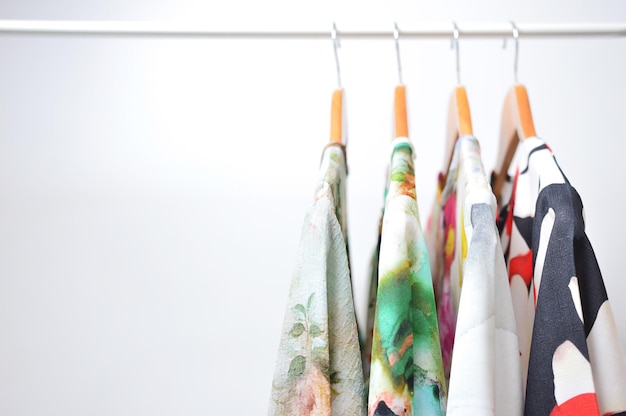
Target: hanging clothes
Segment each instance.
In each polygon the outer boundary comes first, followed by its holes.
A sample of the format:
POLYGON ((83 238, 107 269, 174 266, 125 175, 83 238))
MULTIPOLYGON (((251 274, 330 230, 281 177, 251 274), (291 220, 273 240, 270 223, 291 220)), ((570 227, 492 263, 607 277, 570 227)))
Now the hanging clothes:
POLYGON ((436 304, 440 336, 440 340, 445 379, 449 382, 457 314, 458 306, 453 305, 453 299, 451 291, 451 275, 457 276, 455 282, 460 282, 459 261, 459 253, 463 253, 463 247, 456 247, 462 240, 457 235, 456 230, 457 214, 456 193, 447 194, 445 200, 442 194, 445 186, 443 174, 440 174, 437 189, 437 193, 426 228, 426 239, 432 273, 434 293, 436 304))
POLYGON ((345 154, 342 145, 331 144, 324 150, 320 171, 321 176, 315 197, 315 201, 305 217, 297 258, 297 264, 292 280, 275 369, 268 415, 312 415, 319 416, 342 415, 365 415, 363 376, 347 251, 347 232, 345 214, 345 193, 346 173, 345 154))
POLYGON ((445 415, 446 389, 442 363, 436 312, 427 249, 420 223, 416 198, 412 147, 407 138, 396 138, 393 143, 390 174, 383 219, 379 265, 379 275, 373 335, 368 407, 368 415, 445 415))
POLYGON ((626 363, 606 291, 594 253, 584 229, 584 214, 580 196, 570 184, 557 163, 551 150, 540 138, 532 137, 522 141, 518 147, 517 164, 510 167, 508 184, 504 187, 498 222, 502 244, 508 268, 511 294, 514 303, 519 337, 522 373, 526 388, 525 415, 603 415, 626 414, 626 363))
POLYGON ((514 313, 510 295, 506 269, 495 222, 495 200, 483 169, 478 141, 473 136, 461 136, 456 142, 445 186, 441 189, 441 183, 429 223, 428 236, 431 259, 435 272, 433 276, 437 290, 438 318, 445 330, 442 334, 442 348, 451 368, 450 373, 447 410, 449 415, 521 415, 523 411, 523 400, 514 313))
MULTIPOLYGON (((367 314, 364 333, 361 339, 361 348, 365 389, 366 397, 369 393, 369 382, 371 363, 372 348, 374 325, 376 305, 376 300, 378 285, 378 270, 380 251, 382 228, 382 214, 381 216, 378 229, 378 234, 377 243, 370 260, 369 269, 369 281, 370 285, 368 293, 367 314)), ((384 191, 386 195, 387 190, 384 191)))

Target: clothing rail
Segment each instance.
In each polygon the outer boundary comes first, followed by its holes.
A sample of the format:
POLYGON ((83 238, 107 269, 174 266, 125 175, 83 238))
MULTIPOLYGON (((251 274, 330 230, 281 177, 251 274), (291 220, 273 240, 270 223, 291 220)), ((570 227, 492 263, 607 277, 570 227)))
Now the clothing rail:
MULTIPOLYGON (((6 20, 0 20, 0 34, 89 35, 148 36, 219 38, 271 38, 330 39, 331 33, 330 24, 328 30, 297 31, 281 30, 256 31, 236 30, 231 31, 213 30, 204 26, 190 24, 158 22, 84 21, 6 20)), ((616 23, 516 23, 520 37, 528 38, 561 37, 619 37, 626 36, 626 21, 616 23)), ((510 22, 500 23, 458 24, 459 36, 463 38, 504 38, 512 36, 512 26, 510 22)), ((452 22, 418 24, 410 29, 399 29, 396 33, 402 38, 452 38, 454 27, 452 22)), ((336 34, 338 39, 393 39, 394 31, 390 22, 390 29, 377 31, 337 30, 336 34)))

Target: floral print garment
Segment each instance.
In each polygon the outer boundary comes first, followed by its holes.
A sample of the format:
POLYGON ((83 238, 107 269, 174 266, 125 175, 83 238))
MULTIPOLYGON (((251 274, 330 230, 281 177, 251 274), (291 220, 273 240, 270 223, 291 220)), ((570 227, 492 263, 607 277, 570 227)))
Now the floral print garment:
MULTIPOLYGON (((523 399, 514 313, 509 290, 506 267, 498 237, 495 219, 495 198, 486 179, 482 163, 478 141, 472 136, 463 136, 457 140, 445 188, 441 192, 438 205, 431 216, 430 227, 436 227, 439 231, 430 229, 430 238, 434 238, 432 258, 433 263, 445 264, 439 270, 443 288, 437 300, 440 320, 446 320, 451 327, 454 350, 451 361, 447 410, 449 415, 491 415, 514 416, 523 414, 523 399), (456 266, 452 274, 450 266, 453 262, 456 266), (439 223, 431 222, 433 218, 439 218, 439 223), (445 301, 448 307, 441 307, 445 301)), ((453 348, 442 341, 442 347, 453 348)))
POLYGON ((583 206, 579 195, 569 183, 557 163, 550 148, 539 138, 528 138, 519 144, 517 162, 513 165, 508 186, 503 194, 499 221, 501 240, 508 265, 510 288, 514 303, 520 339, 520 354, 523 374, 527 372, 525 410, 525 415, 609 415, 626 414, 626 363, 602 278, 593 250, 584 230, 583 206))
POLYGON ((371 258, 369 268, 369 281, 370 285, 368 293, 368 303, 367 316, 365 326, 365 332, 361 343, 361 347, 365 388, 367 395, 369 390, 369 380, 371 364, 371 358, 375 316, 377 289, 378 289, 378 270, 380 251, 382 224, 382 217, 381 217, 378 236, 377 243, 371 258))
POLYGON ((275 369, 268 415, 295 416, 365 415, 363 376, 347 254, 344 204, 346 171, 344 151, 341 146, 331 145, 324 150, 320 171, 321 175, 314 203, 305 217, 298 253, 297 264, 292 280, 275 369))
POLYGON ((429 260, 425 242, 419 219, 414 179, 413 152, 409 139, 397 138, 393 143, 389 188, 386 198, 383 220, 379 264, 379 275, 373 335, 368 407, 368 415, 445 415, 446 392, 429 260))
MULTIPOLYGON (((464 257, 460 244, 463 239, 457 233, 457 199, 455 193, 447 191, 445 197, 443 193, 443 175, 440 175, 436 198, 427 226, 426 239, 429 252, 440 333, 440 339, 444 371, 446 382, 449 382, 456 323, 456 314, 457 308, 453 302, 451 281, 458 284, 462 281, 459 267, 459 259, 464 257)), ((463 231, 462 227, 458 230, 463 231)))

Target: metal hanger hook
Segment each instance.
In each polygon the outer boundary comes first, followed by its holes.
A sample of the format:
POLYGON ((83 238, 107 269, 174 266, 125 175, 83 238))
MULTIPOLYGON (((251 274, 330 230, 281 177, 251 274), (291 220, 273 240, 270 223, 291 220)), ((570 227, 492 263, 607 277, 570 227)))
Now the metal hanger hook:
POLYGON ((397 62, 398 74, 399 84, 402 85, 403 83, 402 74, 402 70, 400 54, 399 43, 399 30, 398 26, 396 22, 394 22, 394 30, 393 34, 395 42, 396 52, 397 62))
POLYGON ((515 45, 514 66, 514 77, 515 83, 518 83, 518 72, 519 50, 519 31, 517 27, 513 21, 511 21, 512 29, 513 33, 513 37, 515 41, 515 45))
POLYGON ((338 53, 338 48, 341 46, 337 34, 337 30, 335 22, 333 22, 331 33, 331 39, 333 43, 334 54, 336 66, 337 78, 338 88, 342 88, 341 79, 340 67, 338 53))
POLYGON ((460 74, 459 43, 460 31, 456 23, 453 20, 453 37, 451 43, 451 49, 454 49, 456 53, 456 66, 457 84, 460 85, 461 83, 460 78, 460 74))
MULTIPOLYGON (((514 63, 514 80, 517 85, 518 82, 518 72, 519 50, 519 31, 516 25, 513 21, 509 21, 512 27, 512 32, 513 38, 515 42, 514 63)), ((506 48, 506 37, 503 44, 503 48, 506 48)))

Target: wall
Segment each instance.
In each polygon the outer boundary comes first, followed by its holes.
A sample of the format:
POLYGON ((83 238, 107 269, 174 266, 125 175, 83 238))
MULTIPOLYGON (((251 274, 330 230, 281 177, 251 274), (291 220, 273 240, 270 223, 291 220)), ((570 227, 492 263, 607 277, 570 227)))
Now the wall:
MULTIPOLYGON (((331 40, 232 40, 21 36, 0 36, 0 337, 0 415, 83 415, 262 414, 266 409, 288 288, 304 213, 311 203, 321 149, 328 140, 330 97, 336 82, 331 40)), ((585 201, 588 232, 598 256, 623 342, 626 338, 626 308, 620 236, 626 234, 626 223, 619 207, 623 205, 623 123, 626 106, 626 39, 523 39, 520 43, 519 78, 528 87, 538 132, 551 144, 563 169, 585 201)), ((3 1, 1 14, 4 19, 170 20, 200 23, 219 29, 329 29, 334 19, 340 29, 390 29, 394 20, 404 29, 425 21, 486 22, 626 21, 624 2, 500 2, 341 2, 233 1, 229 2, 157 1, 3 1)), ((355 290, 361 320, 369 255, 375 243, 391 134, 393 89, 397 79, 394 44, 392 40, 344 41, 339 53, 347 96, 349 132, 349 228, 355 290)), ((434 196, 437 171, 442 164, 447 98, 455 83, 454 58, 447 40, 401 40, 402 63, 408 94, 411 137, 417 149, 417 189, 422 219, 427 217, 434 196)), ((461 77, 468 90, 475 132, 481 142, 486 169, 492 169, 497 148, 501 102, 512 81, 513 47, 502 50, 502 40, 461 40, 461 77)))

